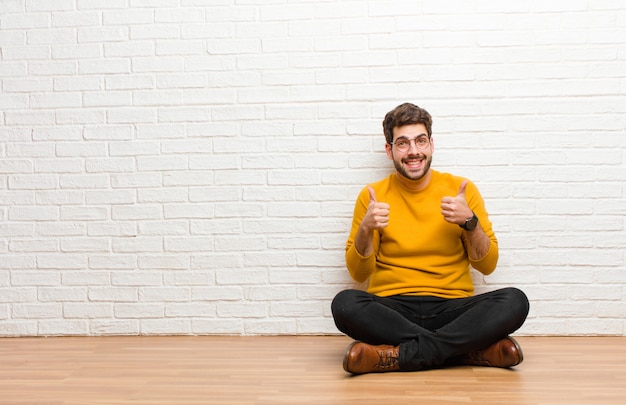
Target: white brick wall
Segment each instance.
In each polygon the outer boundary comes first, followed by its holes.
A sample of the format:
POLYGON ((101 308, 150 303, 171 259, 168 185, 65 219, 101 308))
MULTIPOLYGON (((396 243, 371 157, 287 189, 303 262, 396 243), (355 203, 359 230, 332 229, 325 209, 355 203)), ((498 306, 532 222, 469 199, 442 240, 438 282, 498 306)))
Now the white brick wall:
POLYGON ((342 261, 355 195, 364 184, 386 175, 392 168, 383 152, 382 115, 398 104, 409 100, 427 108, 434 115, 435 167, 474 179, 485 197, 502 248, 499 269, 486 279, 476 275, 478 291, 509 285, 519 285, 531 298, 531 314, 520 334, 626 334, 626 188, 626 4, 605 0, 473 1, 201 0, 6 0, 0 4, 0 335, 209 334, 336 334, 328 307, 336 291, 352 286, 342 261))

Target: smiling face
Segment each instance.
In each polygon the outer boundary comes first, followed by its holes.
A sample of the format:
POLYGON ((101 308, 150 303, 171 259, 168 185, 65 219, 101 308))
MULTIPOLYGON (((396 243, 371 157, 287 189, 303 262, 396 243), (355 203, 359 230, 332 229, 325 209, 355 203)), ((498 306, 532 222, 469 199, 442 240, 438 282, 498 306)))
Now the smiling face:
POLYGON ((386 144, 386 150, 388 158, 393 161, 396 170, 399 175, 399 179, 406 185, 411 188, 421 188, 426 185, 430 175, 430 169, 434 148, 433 139, 431 138, 429 144, 424 148, 419 148, 414 140, 421 137, 429 137, 425 124, 410 124, 393 128, 393 145, 386 144), (400 138, 410 139, 408 151, 400 151, 395 142, 400 138))

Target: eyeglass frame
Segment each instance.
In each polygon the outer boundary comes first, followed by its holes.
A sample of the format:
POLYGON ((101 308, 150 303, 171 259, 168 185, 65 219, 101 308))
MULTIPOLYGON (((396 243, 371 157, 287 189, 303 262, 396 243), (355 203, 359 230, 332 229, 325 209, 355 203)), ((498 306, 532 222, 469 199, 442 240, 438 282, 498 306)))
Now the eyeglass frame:
POLYGON ((431 145, 431 136, 423 134, 413 138, 408 138, 403 136, 398 138, 390 143, 391 146, 396 145, 398 151, 403 152, 408 151, 411 147, 411 143, 415 144, 416 148, 419 150, 423 150, 427 148, 431 145), (400 149, 397 145, 397 141, 408 141, 408 147, 404 150, 400 149), (422 146, 418 145, 418 141, 426 139, 426 144, 422 146))

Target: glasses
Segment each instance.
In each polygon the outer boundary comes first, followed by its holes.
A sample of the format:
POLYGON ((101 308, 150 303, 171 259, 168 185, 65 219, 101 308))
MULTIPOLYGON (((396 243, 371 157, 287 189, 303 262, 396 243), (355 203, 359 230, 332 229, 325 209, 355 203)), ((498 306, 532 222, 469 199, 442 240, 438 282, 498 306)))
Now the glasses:
POLYGON ((417 148, 418 149, 426 149, 430 144, 430 139, 426 136, 422 136, 412 139, 401 137, 397 139, 393 142, 391 144, 396 146, 397 150, 401 152, 405 152, 409 150, 412 140, 417 148))

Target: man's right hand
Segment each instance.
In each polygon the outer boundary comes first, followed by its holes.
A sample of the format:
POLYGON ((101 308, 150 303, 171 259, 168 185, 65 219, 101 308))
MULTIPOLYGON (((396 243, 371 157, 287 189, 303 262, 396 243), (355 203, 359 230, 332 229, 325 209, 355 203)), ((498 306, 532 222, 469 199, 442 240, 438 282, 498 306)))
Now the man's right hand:
POLYGON ((362 256, 368 256, 373 253, 373 230, 381 230, 388 226, 390 205, 386 203, 377 201, 375 190, 370 186, 368 186, 370 197, 367 211, 362 220, 355 239, 355 247, 362 256))
POLYGON ((369 256, 374 250, 374 244, 373 231, 386 228, 389 223, 389 204, 383 202, 379 202, 376 198, 376 193, 372 187, 366 186, 370 193, 370 201, 367 210, 362 220, 354 242, 356 249, 362 256, 369 256))
POLYGON ((370 232, 374 230, 381 230, 388 226, 389 219, 390 205, 386 203, 377 201, 375 190, 370 185, 368 187, 370 198, 368 209, 362 221, 362 225, 370 232))

